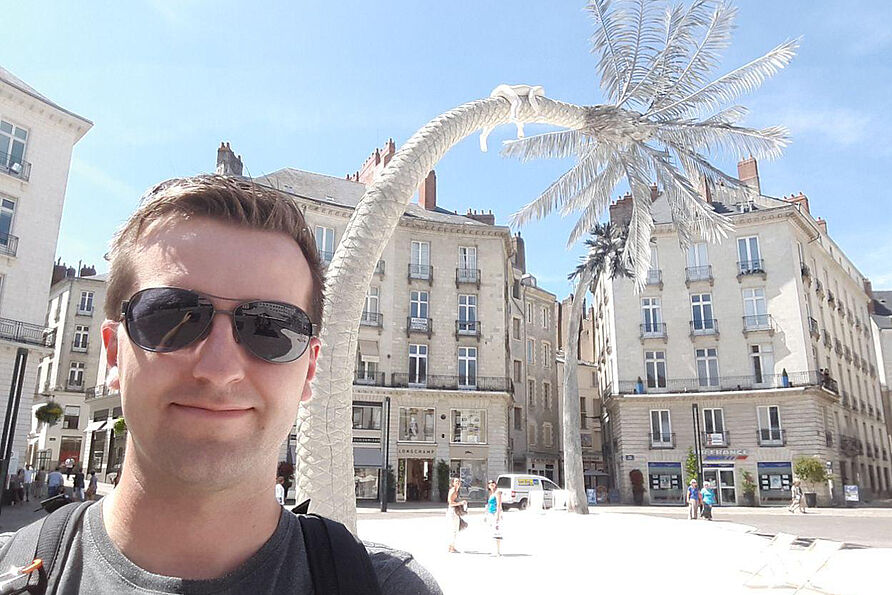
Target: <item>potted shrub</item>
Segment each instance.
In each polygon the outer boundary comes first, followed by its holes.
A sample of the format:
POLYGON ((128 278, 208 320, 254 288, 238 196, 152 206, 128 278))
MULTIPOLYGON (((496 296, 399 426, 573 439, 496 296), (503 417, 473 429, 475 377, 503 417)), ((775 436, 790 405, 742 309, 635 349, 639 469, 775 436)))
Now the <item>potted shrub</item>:
POLYGON ((122 417, 116 419, 113 426, 113 429, 116 437, 124 434, 127 430, 127 426, 124 418, 122 417))
POLYGON ((395 502, 396 498, 396 478, 392 466, 388 465, 386 468, 387 496, 387 502, 395 502))
POLYGON ((40 422, 50 425, 55 425, 64 414, 62 407, 56 401, 50 401, 40 407, 35 412, 35 418, 40 422))
POLYGON ((794 475, 806 483, 807 487, 812 489, 804 492, 807 507, 812 508, 816 507, 817 496, 814 490, 815 484, 823 483, 831 478, 824 464, 818 458, 802 456, 798 458, 794 461, 793 468, 794 475))
POLYGON ((642 472, 638 469, 633 469, 629 474, 630 480, 632 487, 633 500, 635 505, 643 505, 643 495, 645 491, 644 484, 644 478, 642 472))
POLYGON ((446 502, 448 496, 449 486, 449 479, 450 468, 448 463, 441 459, 436 463, 438 497, 440 502, 446 502))
POLYGON ((752 473, 745 470, 742 473, 742 479, 741 486, 744 499, 744 504, 751 507, 756 505, 755 497, 756 485, 752 473))

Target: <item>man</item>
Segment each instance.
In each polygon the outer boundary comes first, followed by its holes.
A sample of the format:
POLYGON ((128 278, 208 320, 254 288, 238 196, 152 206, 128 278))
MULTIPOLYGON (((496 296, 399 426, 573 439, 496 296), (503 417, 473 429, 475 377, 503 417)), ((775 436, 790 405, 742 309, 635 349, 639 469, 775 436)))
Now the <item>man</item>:
POLYGON ((40 467, 36 474, 34 484, 34 494, 35 498, 39 500, 43 499, 45 495, 44 491, 44 487, 47 477, 45 467, 40 467))
MULTIPOLYGON (((312 580, 298 518, 274 500, 278 449, 291 431, 300 401, 309 399, 321 343, 313 334, 322 312, 322 276, 315 243, 296 203, 242 179, 203 176, 167 181, 151 189, 111 243, 103 339, 107 352, 107 386, 120 390, 128 431, 126 456, 118 487, 98 504, 87 508, 78 534, 62 567, 60 593, 77 592, 84 586, 97 593, 312 593, 312 580)), ((406 553, 370 545, 371 562, 383 593, 441 593, 432 576, 406 553)))
POLYGON ((23 483, 25 500, 30 502, 31 491, 32 493, 35 472, 30 464, 25 466, 24 475, 24 481, 23 483))
POLYGON ((687 492, 687 502, 689 506, 689 520, 697 520, 699 516, 700 507, 702 503, 702 496, 696 479, 691 479, 687 492))
POLYGON ((64 478, 58 465, 54 470, 55 471, 50 472, 47 479, 48 491, 48 497, 50 498, 57 495, 63 491, 64 478))
POLYGON ((284 506, 285 504, 285 497, 284 478, 281 476, 277 476, 276 480, 275 491, 275 497, 278 504, 284 506))

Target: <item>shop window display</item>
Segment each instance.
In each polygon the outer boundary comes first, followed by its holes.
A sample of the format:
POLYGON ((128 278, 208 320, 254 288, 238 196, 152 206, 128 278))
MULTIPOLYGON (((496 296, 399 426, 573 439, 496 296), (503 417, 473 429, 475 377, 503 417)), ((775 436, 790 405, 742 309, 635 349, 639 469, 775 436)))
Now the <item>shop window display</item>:
POLYGON ((434 426, 435 410, 432 408, 426 409, 401 407, 399 411, 399 440, 404 441, 414 441, 431 442, 435 441, 434 426))
POLYGON ((378 491, 379 469, 371 467, 355 467, 354 472, 355 495, 356 499, 374 500, 378 498, 378 491))
POLYGON ((459 499, 466 499, 470 501, 485 501, 488 496, 486 487, 487 475, 487 465, 485 460, 452 460, 450 463, 450 473, 451 477, 459 477, 461 480, 461 486, 459 494, 459 499))

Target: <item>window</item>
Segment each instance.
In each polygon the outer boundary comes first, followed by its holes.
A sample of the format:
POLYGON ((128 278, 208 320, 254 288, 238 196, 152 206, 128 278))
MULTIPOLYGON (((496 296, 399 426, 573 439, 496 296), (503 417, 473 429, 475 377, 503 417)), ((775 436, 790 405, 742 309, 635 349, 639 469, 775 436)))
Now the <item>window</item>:
POLYGON ((717 352, 716 348, 695 349, 695 355, 699 386, 704 387, 718 386, 719 382, 717 352))
POLYGON ((477 358, 477 347, 458 347, 458 383, 460 387, 476 387, 477 358))
POLYGON ((428 349, 428 345, 413 344, 409 344, 409 377, 408 381, 410 385, 418 386, 422 386, 426 385, 427 362, 428 349))
POLYGON ((73 351, 86 352, 88 347, 89 331, 89 327, 84 325, 76 325, 73 346, 73 351))
POLYGON ((353 405, 353 429, 368 430, 380 430, 382 418, 382 407, 375 405, 353 405))
POLYGON ((477 329, 477 295, 458 295, 458 333, 476 333, 477 329))
MULTIPOLYGON (((81 291, 80 300, 78 306, 78 314, 92 315, 93 309, 94 292, 90 291, 81 291)), ((60 311, 61 309, 61 302, 60 304, 60 311)))
POLYGON ((535 408, 535 403, 536 383, 535 379, 528 379, 528 406, 531 410, 535 408))
POLYGON ((534 323, 533 322, 533 306, 531 303, 527 303, 526 306, 526 322, 530 324, 534 323))
POLYGON ((522 376, 522 363, 518 360, 514 360, 513 365, 514 376, 513 378, 515 383, 520 383, 522 376))
POLYGON ((549 343, 543 341, 543 367, 547 368, 551 367, 551 347, 549 343))
POLYGON ((765 297, 765 292, 763 288, 751 288, 742 290, 744 305, 744 328, 748 329, 769 327, 769 318, 767 312, 767 305, 765 297))
POLYGON ((518 407, 513 407, 514 415, 514 430, 522 430, 522 408, 518 407))
POLYGON ((334 237, 334 229, 322 226, 315 226, 315 237, 317 249, 320 260, 324 263, 329 263, 332 259, 335 246, 334 237))
POLYGON ((459 268, 464 271, 472 271, 476 272, 477 266, 477 252, 476 247, 459 246, 459 268))
POLYGON ((586 400, 584 396, 579 398, 580 404, 580 429, 588 429, 586 400))
MULTIPOLYGON (((12 229, 12 224, 15 208, 15 202, 4 197, 0 202, 0 253, 15 256, 17 247, 14 240, 9 237, 12 229)), ((1 160, 3 155, 0 155, 1 160)))
POLYGON ((485 443, 485 411, 477 409, 452 410, 452 442, 474 444, 485 443))
POLYGON ((408 441, 433 442, 435 439, 434 433, 435 415, 435 408, 426 408, 400 407, 399 412, 399 440, 408 441))
POLYGON ((642 298, 641 302, 643 330, 644 334, 662 334, 662 323, 660 298, 642 298))
POLYGON ((709 265, 707 246, 707 243, 703 242, 698 242, 689 246, 687 254, 687 266, 690 268, 695 268, 707 266, 709 265))
POLYGON ((429 311, 429 293, 426 291, 410 291, 410 317, 413 318, 427 319, 429 311))
POLYGON ((380 287, 369 287, 366 294, 363 312, 365 314, 376 314, 380 312, 379 307, 380 287))
POLYGON ((547 330, 549 327, 549 311, 547 306, 543 306, 541 310, 542 316, 542 327, 547 330))
POLYGON ((663 445, 672 443, 672 439, 670 418, 670 414, 669 410, 651 410, 651 445, 656 444, 663 445))
POLYGON ((665 352, 661 351, 645 351, 646 382, 648 388, 666 388, 667 384, 665 352))
POLYGON ((521 340, 521 322, 520 318, 515 317, 512 321, 512 335, 515 340, 521 340))
POLYGON ((420 267, 429 267, 430 263, 430 243, 421 241, 412 241, 411 244, 410 263, 413 265, 417 265, 420 267))
POLYGON ((713 315, 713 310, 711 298, 711 294, 695 294, 691 295, 692 321, 692 331, 696 334, 707 334, 715 331, 715 323, 713 315))
POLYGON ((83 383, 85 364, 81 362, 72 362, 69 372, 68 384, 69 388, 78 389, 83 387, 83 383))
POLYGON ((63 429, 77 430, 79 425, 79 414, 80 406, 65 405, 64 410, 64 414, 63 429))
POLYGON ((363 354, 359 353, 360 358, 357 364, 357 368, 355 372, 355 380, 360 383, 365 384, 373 384, 377 382, 378 364, 377 360, 363 359, 363 354))
POLYGON ((738 238, 739 272, 744 274, 753 272, 763 270, 759 247, 758 237, 754 236, 738 238))
POLYGON ((534 339, 527 339, 527 363, 531 365, 534 363, 535 342, 534 339))
POLYGON ((26 130, 4 120, 0 121, 0 166, 17 175, 23 174, 23 165, 28 133, 26 130))
POLYGON ((544 407, 547 411, 552 409, 551 387, 550 383, 544 382, 543 385, 543 397, 544 407))
POLYGON ((772 382, 774 374, 774 366, 773 345, 769 344, 762 345, 750 345, 750 357, 752 365, 752 370, 755 384, 767 384, 772 382))
POLYGON ((724 422, 722 409, 703 409, 704 424, 705 446, 725 446, 727 443, 725 439, 724 422))
POLYGON ((535 446, 537 442, 537 428, 535 423, 530 423, 528 426, 528 446, 535 446))
POLYGON ((543 440, 544 446, 549 447, 553 447, 553 431, 551 423, 545 422, 547 423, 543 423, 543 440))
POLYGON ((102 421, 106 420, 109 416, 109 409, 101 409, 103 410, 98 410, 94 412, 93 417, 93 421, 102 421))
POLYGON ((758 406, 757 412, 759 431, 759 440, 760 444, 771 443, 778 443, 782 442, 782 431, 780 423, 779 410, 778 406, 758 406))

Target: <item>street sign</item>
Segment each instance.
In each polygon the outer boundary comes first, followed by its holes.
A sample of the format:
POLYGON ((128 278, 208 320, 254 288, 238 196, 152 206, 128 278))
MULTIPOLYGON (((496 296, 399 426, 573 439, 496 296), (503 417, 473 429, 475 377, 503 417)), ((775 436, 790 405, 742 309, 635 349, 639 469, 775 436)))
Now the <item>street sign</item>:
POLYGON ((627 461, 631 461, 635 460, 635 456, 633 455, 625 455, 625 460, 627 461))
POLYGON ((844 485, 845 502, 859 502, 859 487, 856 485, 844 485))

